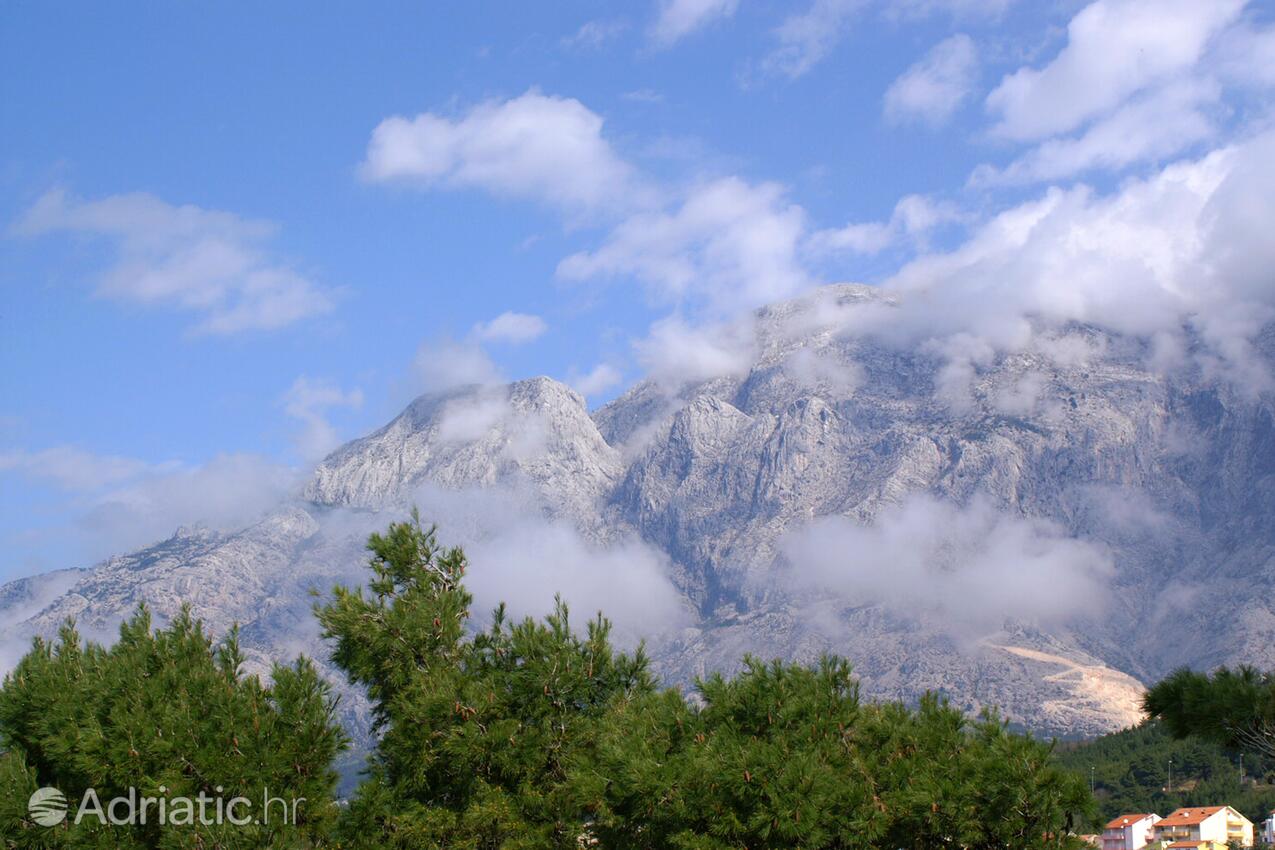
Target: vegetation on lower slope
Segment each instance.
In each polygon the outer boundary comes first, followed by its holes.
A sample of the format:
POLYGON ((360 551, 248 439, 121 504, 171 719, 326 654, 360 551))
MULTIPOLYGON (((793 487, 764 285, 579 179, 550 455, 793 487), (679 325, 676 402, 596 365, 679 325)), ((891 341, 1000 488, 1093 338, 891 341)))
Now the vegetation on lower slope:
POLYGON ((1242 758, 1245 781, 1241 783, 1241 756, 1214 743, 1194 736, 1176 739, 1161 721, 1151 719, 1138 726, 1084 743, 1060 745, 1056 754, 1057 764, 1083 776, 1087 783, 1092 776, 1098 816, 1088 824, 1092 830, 1122 813, 1155 812, 1164 815, 1178 807, 1229 804, 1258 824, 1275 808, 1275 759, 1247 753, 1242 758))

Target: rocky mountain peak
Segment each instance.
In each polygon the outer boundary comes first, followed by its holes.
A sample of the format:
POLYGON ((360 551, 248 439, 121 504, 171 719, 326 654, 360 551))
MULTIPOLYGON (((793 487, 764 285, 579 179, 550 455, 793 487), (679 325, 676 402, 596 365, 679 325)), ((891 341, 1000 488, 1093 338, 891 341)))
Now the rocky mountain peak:
MULTIPOLYGON (((660 588, 694 619, 675 631, 648 634, 659 672, 672 682, 737 666, 745 652, 808 661, 829 650, 851 658, 870 697, 910 700, 925 690, 941 691, 964 709, 998 704, 1012 719, 1054 734, 1090 734, 1135 722, 1140 686, 1181 664, 1270 663, 1275 627, 1275 399, 1190 369, 1155 368, 1145 342, 1080 325, 1035 328, 1025 344, 996 351, 896 334, 890 321, 901 302, 876 289, 846 284, 760 310, 727 340, 748 356, 727 373, 688 384, 645 380, 591 415, 577 392, 544 376, 501 386, 469 386, 421 396, 382 429, 337 449, 317 467, 299 504, 283 505, 266 520, 243 530, 187 533, 85 571, 0 589, 28 631, 48 631, 67 615, 104 630, 144 600, 162 616, 188 598, 216 630, 240 620, 249 649, 264 657, 314 650, 308 591, 359 578, 364 537, 419 500, 449 509, 442 534, 472 534, 500 564, 492 593, 568 595, 578 586, 660 588), (471 493, 515 493, 518 516, 508 517, 471 493), (631 560, 646 570, 633 585, 588 570, 626 570, 631 560), (517 543, 498 540, 502 526, 522 535, 517 543), (538 587, 534 570, 565 586, 538 587), (569 560, 575 572, 552 571, 569 560)), ((642 633, 641 599, 617 599, 642 633)), ((1275 336, 1268 332, 1256 346, 1269 354, 1275 336)))
POLYGON ((409 500, 413 488, 428 484, 449 488, 501 485, 528 485, 543 497, 549 510, 576 514, 590 509, 621 472, 620 457, 601 435, 588 413, 583 397, 564 384, 542 376, 500 386, 472 386, 421 396, 386 427, 340 448, 318 466, 304 492, 304 498, 321 505, 375 508, 409 500))

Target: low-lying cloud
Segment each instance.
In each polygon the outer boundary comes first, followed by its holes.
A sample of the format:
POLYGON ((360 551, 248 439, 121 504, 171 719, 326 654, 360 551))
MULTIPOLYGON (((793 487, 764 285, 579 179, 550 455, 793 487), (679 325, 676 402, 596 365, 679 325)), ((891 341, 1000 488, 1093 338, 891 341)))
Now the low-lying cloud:
POLYGON ((301 431, 295 436, 294 441, 298 455, 303 461, 312 462, 320 459, 341 443, 336 429, 327 418, 327 411, 336 408, 360 408, 363 402, 363 394, 359 388, 344 390, 329 380, 311 378, 303 375, 298 377, 282 397, 281 401, 285 412, 302 425, 301 431))
POLYGON ((133 459, 97 455, 75 447, 61 446, 36 452, 12 451, 0 457, 0 471, 18 475, 35 484, 50 485, 66 495, 70 519, 67 525, 47 531, 60 537, 53 551, 70 562, 44 563, 46 569, 83 567, 109 555, 131 550, 167 538, 181 525, 200 525, 223 530, 237 529, 262 517, 295 492, 301 481, 297 470, 252 454, 220 454, 199 465, 172 462, 155 464, 133 459))
POLYGON ((466 584, 475 597, 476 615, 483 617, 503 601, 512 615, 538 617, 550 612, 559 594, 574 611, 579 628, 600 611, 615 623, 618 635, 629 645, 687 622, 691 611, 671 580, 667 557, 638 539, 595 540, 568 521, 546 517, 541 503, 533 494, 513 486, 452 489, 428 485, 417 490, 412 499, 427 521, 438 524, 441 542, 464 547, 471 566, 466 576, 466 584))
POLYGON ((982 499, 963 507, 922 495, 913 495, 899 506, 885 509, 867 526, 845 517, 824 517, 786 535, 780 546, 787 565, 781 576, 794 587, 833 597, 853 606, 881 605, 903 615, 934 616, 953 630, 987 631, 1000 627, 1008 620, 1055 624, 1102 613, 1106 589, 1114 571, 1111 556, 1103 545, 1069 537, 1061 527, 1047 520, 1002 513, 982 499))

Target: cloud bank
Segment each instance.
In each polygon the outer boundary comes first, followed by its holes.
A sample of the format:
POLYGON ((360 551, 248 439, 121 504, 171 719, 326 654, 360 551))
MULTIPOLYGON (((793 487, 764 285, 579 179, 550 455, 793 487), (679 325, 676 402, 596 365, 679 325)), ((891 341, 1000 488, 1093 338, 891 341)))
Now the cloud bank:
POLYGON ((882 605, 906 616, 936 616, 946 625, 976 634, 1001 627, 1008 620, 1056 625, 1086 615, 1101 616, 1105 588, 1114 571, 1110 554, 1099 544, 1068 537, 1060 527, 1043 520, 1000 513, 982 500, 963 507, 916 494, 899 506, 882 511, 871 525, 861 525, 846 517, 825 517, 787 535, 780 546, 788 567, 783 576, 799 588, 833 596, 849 606, 882 605))
POLYGON ((1098 0, 1084 7, 1068 24, 1066 46, 1042 67, 1023 67, 1005 76, 985 100, 992 137, 1032 147, 1005 167, 981 166, 971 176, 971 184, 982 185, 1051 181, 1096 170, 1117 171, 1141 162, 1159 162, 1219 136, 1235 106, 1228 97, 1228 90, 1271 85, 1263 60, 1272 31, 1258 29, 1242 14, 1247 0, 1200 3, 1190 0, 1098 0), (1235 57, 1247 54, 1249 62, 1237 62, 1235 57))
POLYGON ((115 552, 130 551, 170 536, 178 526, 199 525, 221 530, 234 530, 255 521, 296 492, 301 480, 297 471, 254 454, 221 454, 200 465, 173 462, 154 464, 135 459, 98 455, 73 446, 58 446, 35 452, 11 451, 0 456, 0 472, 14 473, 33 483, 49 484, 67 494, 74 518, 68 527, 55 529, 56 534, 71 537, 83 558, 74 563, 52 564, 50 568, 84 567, 115 552))
POLYGON ((665 555, 636 539, 595 541, 568 522, 546 518, 536 497, 516 486, 450 489, 427 485, 414 493, 414 501, 429 522, 437 523, 444 543, 463 546, 471 564, 465 582, 475 597, 475 615, 483 618, 502 601, 514 617, 543 616, 552 610, 555 596, 561 595, 571 608, 579 628, 600 611, 615 623, 619 635, 628 646, 688 622, 690 609, 669 578, 669 565, 665 555))
POLYGON ((1268 165, 1275 156, 1275 135, 1265 134, 1194 160, 1177 163, 1148 178, 1132 181, 1104 196, 1085 186, 1049 189, 1042 197, 1005 210, 978 227, 967 242, 951 252, 923 256, 905 265, 886 285, 901 295, 906 305, 887 332, 902 340, 971 335, 998 350, 1019 350, 1031 340, 1034 320, 1050 323, 1082 322, 1153 341, 1162 350, 1186 351, 1188 330, 1204 344, 1191 355, 1195 364, 1213 375, 1255 392, 1271 388, 1268 366, 1252 352, 1251 340, 1275 315, 1275 282, 1269 275, 1274 251, 1257 223, 1275 215, 1274 175, 1268 165))

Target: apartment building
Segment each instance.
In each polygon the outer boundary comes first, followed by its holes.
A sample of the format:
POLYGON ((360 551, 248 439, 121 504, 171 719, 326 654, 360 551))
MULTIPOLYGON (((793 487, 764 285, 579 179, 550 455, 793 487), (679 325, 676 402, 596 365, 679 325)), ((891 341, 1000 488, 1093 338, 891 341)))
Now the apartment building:
POLYGON ((1162 843, 1169 848, 1200 850, 1224 850, 1231 841, 1244 846, 1252 846, 1254 842, 1254 824, 1229 806, 1191 807, 1178 809, 1154 825, 1154 840, 1162 843))
POLYGON ((1101 838, 1101 850, 1141 850, 1154 840, 1154 827, 1162 819, 1156 814, 1137 813, 1121 815, 1105 825, 1101 838))

